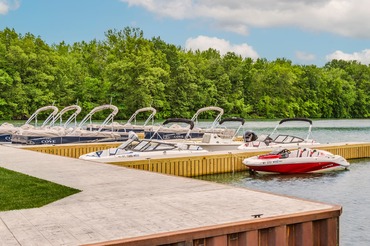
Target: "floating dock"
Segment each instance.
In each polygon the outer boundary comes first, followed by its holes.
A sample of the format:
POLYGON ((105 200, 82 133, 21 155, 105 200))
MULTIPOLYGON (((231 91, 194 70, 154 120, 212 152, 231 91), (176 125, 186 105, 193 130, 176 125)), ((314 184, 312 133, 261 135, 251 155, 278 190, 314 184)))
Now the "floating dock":
MULTIPOLYGON (((191 177, 214 174, 226 173, 243 171, 248 170, 246 166, 242 164, 242 159, 271 151, 271 149, 266 150, 254 150, 242 151, 238 150, 232 151, 225 151, 194 154, 164 156, 153 158, 143 158, 139 157, 131 158, 119 158, 106 162, 112 164, 142 170, 178 176, 191 177)), ((90 144, 61 145, 29 146, 20 146, 22 148, 44 153, 58 155, 68 157, 77 158, 81 155, 91 152, 104 149, 117 147, 119 143, 94 143, 90 144)), ((354 159, 370 157, 370 143, 339 143, 335 144, 321 144, 313 148, 326 150, 334 154, 340 155, 347 159, 354 159)))
MULTIPOLYGON (((49 153, 54 151, 53 155, 45 154, 47 146, 37 148, 28 148, 38 151, 32 151, 7 145, 0 145, 0 166, 12 170, 81 190, 81 192, 39 208, 0 212, 0 245, 180 245, 291 245, 339 245, 339 218, 342 210, 340 205, 332 205, 231 186, 118 166, 54 155, 68 146, 49 146, 49 153)), ((191 158, 177 157, 179 163, 188 162, 195 164, 191 158)), ((361 146, 356 147, 358 153, 370 153, 369 144, 364 151, 361 146)), ((241 153, 223 153, 221 157, 237 155, 241 153)), ((84 153, 68 149, 75 155, 84 153)), ((215 158, 211 156, 195 157, 205 159, 215 158)), ((191 176, 192 171, 179 176, 191 176)), ((238 160, 232 164, 236 169, 238 160)), ((92 150, 86 147, 85 152, 92 150)))

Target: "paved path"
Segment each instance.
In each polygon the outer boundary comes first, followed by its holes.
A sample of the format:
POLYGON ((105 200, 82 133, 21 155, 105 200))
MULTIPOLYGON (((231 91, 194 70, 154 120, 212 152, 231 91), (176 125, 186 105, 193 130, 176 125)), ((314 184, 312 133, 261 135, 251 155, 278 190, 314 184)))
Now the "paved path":
POLYGON ((120 167, 112 165, 74 159, 51 155, 0 145, 0 166, 37 177, 82 190, 82 192, 39 208, 0 212, 0 246, 25 245, 74 245, 92 243, 152 234, 253 219, 252 214, 261 214, 265 217, 297 213, 332 208, 333 206, 325 204, 300 200, 246 189, 186 178, 165 175, 120 167))

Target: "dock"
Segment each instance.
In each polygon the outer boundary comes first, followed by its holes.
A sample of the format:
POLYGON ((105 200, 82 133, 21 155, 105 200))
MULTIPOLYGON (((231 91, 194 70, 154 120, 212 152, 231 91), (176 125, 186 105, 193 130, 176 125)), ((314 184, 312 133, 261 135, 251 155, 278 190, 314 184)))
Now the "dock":
MULTIPOLYGON (((28 148, 17 148, 10 145, 0 145, 0 166, 12 170, 81 190, 81 192, 39 208, 17 210, 0 212, 0 245, 176 245, 324 245, 339 245, 339 218, 342 211, 341 206, 277 195, 269 193, 182 177, 156 172, 103 163, 82 160, 55 154, 46 154, 45 150, 28 148)), ((362 144, 356 148, 357 153, 369 153, 369 145, 362 144)), ((212 156, 202 157, 198 156, 194 158, 212 159, 212 156)), ((226 156, 238 153, 221 153, 226 156)), ((50 145, 49 151, 61 151, 53 149, 50 145)), ((195 165, 195 161, 187 160, 195 165)), ((238 166, 236 160, 233 167, 238 166)))
MULTIPOLYGON (((249 169, 241 163, 243 159, 259 154, 268 153, 271 149, 251 150, 245 150, 221 151, 188 155, 190 154, 179 155, 163 156, 155 158, 144 158, 140 157, 128 158, 119 158, 105 162, 110 164, 142 170, 184 177, 194 177, 203 175, 207 175, 245 171, 249 169)), ((99 143, 79 144, 63 145, 21 146, 20 148, 31 150, 44 153, 68 157, 77 158, 82 155, 88 153, 104 149, 117 147, 120 143, 99 143)), ((337 155, 340 155, 347 159, 365 158, 370 157, 370 143, 355 142, 335 143, 322 144, 311 147, 314 148, 325 150, 337 155)))

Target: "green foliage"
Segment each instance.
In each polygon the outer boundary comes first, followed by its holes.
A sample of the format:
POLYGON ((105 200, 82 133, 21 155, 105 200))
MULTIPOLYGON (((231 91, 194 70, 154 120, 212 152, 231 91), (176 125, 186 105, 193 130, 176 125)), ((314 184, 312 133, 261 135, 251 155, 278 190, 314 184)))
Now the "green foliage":
POLYGON ((78 103, 83 109, 82 115, 86 115, 94 106, 111 103, 119 108, 118 119, 126 119, 139 108, 150 106, 157 108, 157 119, 176 117, 190 118, 199 108, 210 106, 219 106, 225 110, 225 116, 236 116, 246 118, 274 118, 297 117, 324 118, 363 118, 370 117, 370 67, 354 61, 333 60, 321 68, 316 66, 295 65, 287 59, 278 59, 271 61, 262 58, 254 61, 250 58, 243 58, 232 51, 222 56, 217 50, 211 49, 204 51, 186 51, 179 47, 165 42, 159 38, 146 39, 140 29, 127 27, 122 30, 107 30, 104 40, 76 43, 69 45, 63 42, 49 46, 40 38, 29 33, 21 35, 7 28, 0 32, 0 119, 18 119, 27 117, 38 108, 52 104, 62 108, 69 105, 78 103))

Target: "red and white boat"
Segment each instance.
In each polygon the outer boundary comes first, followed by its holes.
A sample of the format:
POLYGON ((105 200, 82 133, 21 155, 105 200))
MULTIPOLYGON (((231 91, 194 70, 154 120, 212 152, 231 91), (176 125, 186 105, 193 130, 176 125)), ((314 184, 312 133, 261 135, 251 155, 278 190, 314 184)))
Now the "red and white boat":
POLYGON ((291 150, 279 148, 267 154, 250 157, 243 160, 243 164, 247 166, 252 171, 260 173, 278 173, 283 174, 306 173, 317 173, 330 171, 347 169, 350 165, 345 158, 341 156, 332 154, 332 153, 322 150, 306 148, 298 148, 294 150, 291 150))

